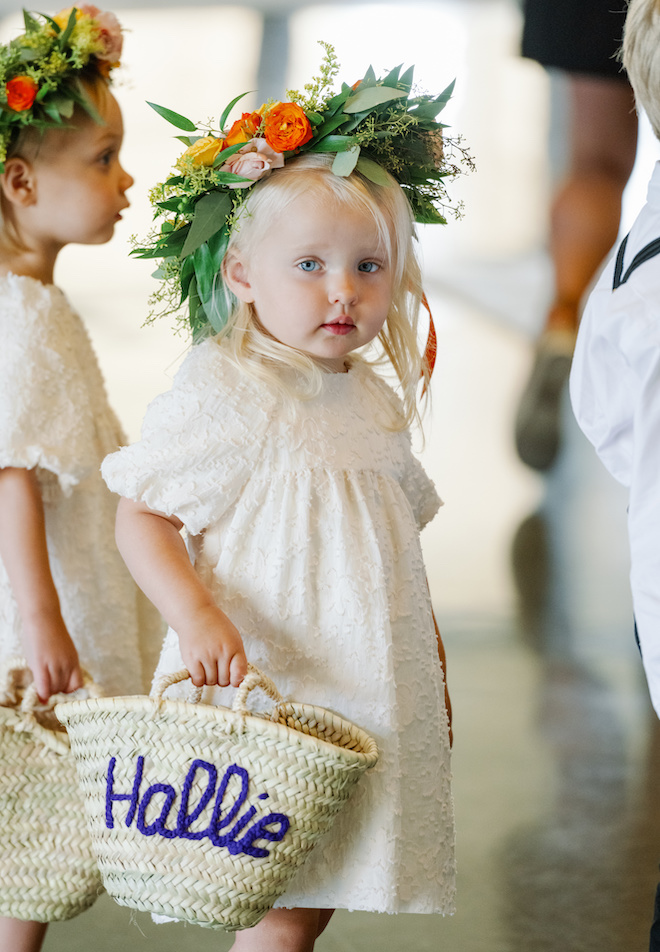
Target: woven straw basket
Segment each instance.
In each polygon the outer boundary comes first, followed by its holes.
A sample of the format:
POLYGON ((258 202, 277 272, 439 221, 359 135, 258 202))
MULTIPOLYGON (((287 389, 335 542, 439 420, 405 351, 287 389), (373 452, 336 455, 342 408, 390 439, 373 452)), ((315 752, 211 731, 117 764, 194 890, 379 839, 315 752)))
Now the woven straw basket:
POLYGON ((360 729, 325 709, 283 700, 271 680, 251 667, 230 708, 162 698, 167 687, 189 677, 186 670, 160 679, 149 697, 124 697, 61 703, 55 711, 68 730, 86 802, 90 832, 106 890, 118 902, 129 907, 228 931, 248 928, 259 922, 278 898, 319 837, 326 832, 363 772, 378 761, 376 743, 360 729), (256 686, 263 690, 276 702, 271 717, 247 713, 247 697, 256 686))
MULTIPOLYGON (((0 916, 44 922, 70 919, 91 906, 103 889, 90 838, 84 819, 84 808, 67 735, 54 716, 52 705, 40 706, 34 685, 23 687, 29 676, 26 659, 14 658, 0 666, 0 861, 0 916)), ((97 687, 87 678, 87 693, 97 693, 97 687)))

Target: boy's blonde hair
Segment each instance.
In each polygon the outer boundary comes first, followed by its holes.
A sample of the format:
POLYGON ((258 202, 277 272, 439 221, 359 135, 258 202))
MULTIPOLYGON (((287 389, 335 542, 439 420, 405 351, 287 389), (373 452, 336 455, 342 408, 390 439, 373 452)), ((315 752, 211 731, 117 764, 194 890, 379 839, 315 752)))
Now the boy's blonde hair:
POLYGON ((625 23, 622 53, 622 61, 634 92, 637 104, 642 107, 647 114, 656 137, 660 139, 660 0, 630 0, 625 23))
MULTIPOLYGON (((404 410, 401 426, 407 425, 418 418, 417 392, 421 376, 428 380, 428 371, 418 344, 418 319, 422 295, 421 272, 414 247, 415 229, 409 204, 398 183, 391 177, 391 186, 377 185, 356 171, 346 177, 336 176, 331 170, 335 155, 308 153, 286 162, 285 167, 274 171, 250 190, 234 225, 223 264, 225 269, 235 257, 249 257, 263 232, 294 199, 302 195, 330 199, 340 205, 360 209, 372 216, 393 273, 392 302, 384 325, 378 337, 381 352, 363 358, 374 364, 390 362, 399 381, 404 410)), ((253 305, 232 299, 232 308, 228 323, 217 337, 228 355, 240 369, 282 387, 287 375, 277 374, 277 367, 284 365, 297 369, 299 383, 295 394, 310 396, 319 391, 323 372, 312 358, 278 342, 261 327, 253 305)))

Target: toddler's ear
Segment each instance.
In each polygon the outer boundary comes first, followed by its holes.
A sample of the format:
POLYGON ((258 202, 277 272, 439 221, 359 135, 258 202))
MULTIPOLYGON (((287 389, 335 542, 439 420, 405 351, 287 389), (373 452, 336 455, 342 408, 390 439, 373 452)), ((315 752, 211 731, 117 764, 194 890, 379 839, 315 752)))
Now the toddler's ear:
POLYGON ((231 292, 240 300, 246 303, 254 303, 254 294, 250 285, 248 272, 242 261, 234 255, 230 254, 225 261, 224 274, 224 279, 231 292))
POLYGON ((36 203, 36 181, 32 165, 25 159, 18 157, 13 157, 6 160, 4 173, 0 177, 0 184, 5 197, 9 202, 17 206, 24 207, 36 203))

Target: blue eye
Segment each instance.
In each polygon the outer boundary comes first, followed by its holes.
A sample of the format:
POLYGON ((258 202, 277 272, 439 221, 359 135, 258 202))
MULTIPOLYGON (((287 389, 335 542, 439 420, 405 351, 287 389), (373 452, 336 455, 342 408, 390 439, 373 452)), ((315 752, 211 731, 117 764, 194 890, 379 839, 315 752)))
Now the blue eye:
POLYGON ((298 266, 303 272, 310 273, 320 268, 318 262, 311 260, 305 260, 300 262, 299 262, 298 266))
POLYGON ((380 266, 377 262, 371 261, 367 261, 362 263, 358 266, 358 270, 365 273, 373 273, 379 270, 380 266))

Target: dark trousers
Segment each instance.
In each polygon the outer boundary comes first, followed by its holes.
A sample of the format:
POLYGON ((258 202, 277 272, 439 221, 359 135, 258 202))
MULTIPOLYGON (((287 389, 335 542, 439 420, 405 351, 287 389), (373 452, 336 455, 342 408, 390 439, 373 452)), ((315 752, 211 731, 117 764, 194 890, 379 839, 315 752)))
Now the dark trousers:
POLYGON ((654 912, 654 918, 650 933, 650 939, 649 952, 660 952, 660 885, 658 885, 656 893, 654 912))

